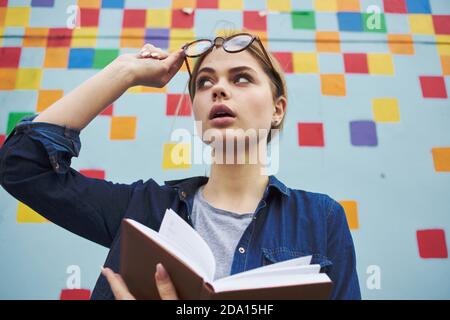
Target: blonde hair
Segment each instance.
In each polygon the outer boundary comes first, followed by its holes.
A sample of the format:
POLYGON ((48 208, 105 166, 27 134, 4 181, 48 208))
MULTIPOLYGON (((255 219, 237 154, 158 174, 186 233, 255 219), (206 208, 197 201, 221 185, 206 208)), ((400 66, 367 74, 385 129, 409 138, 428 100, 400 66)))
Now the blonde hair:
MULTIPOLYGON (((287 87, 284 72, 277 59, 266 49, 268 55, 271 61, 269 62, 257 41, 255 40, 246 49, 255 59, 259 64, 270 80, 270 84, 272 91, 273 102, 275 103, 280 96, 284 96, 287 102, 287 87), (270 62, 273 64, 273 70, 270 63, 270 62)), ((193 101, 196 93, 195 84, 199 69, 203 61, 210 52, 201 56, 196 59, 195 65, 192 71, 192 76, 189 82, 189 93, 191 101, 193 101)), ((285 115, 279 124, 275 126, 272 125, 271 129, 276 129, 281 130, 283 127, 285 115)), ((224 39, 240 32, 234 31, 230 31, 225 35, 223 35, 224 39)), ((271 133, 269 133, 267 143, 269 143, 271 139, 271 133)))

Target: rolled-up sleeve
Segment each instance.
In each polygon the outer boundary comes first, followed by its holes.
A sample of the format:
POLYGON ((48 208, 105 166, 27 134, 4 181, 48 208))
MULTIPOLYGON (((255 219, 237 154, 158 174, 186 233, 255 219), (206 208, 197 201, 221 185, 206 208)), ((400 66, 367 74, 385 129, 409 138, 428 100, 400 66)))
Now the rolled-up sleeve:
POLYGON ((353 241, 344 210, 341 204, 330 198, 327 222, 328 233, 327 240, 327 247, 328 255, 333 263, 329 275, 333 283, 333 288, 330 299, 361 300, 361 295, 356 266, 356 255, 353 241))
POLYGON ((86 177, 71 167, 71 159, 79 155, 81 144, 78 131, 70 128, 42 122, 32 122, 37 114, 22 119, 8 136, 0 150, 0 183, 5 190, 14 197, 28 206, 47 219, 64 228, 87 239, 109 248, 119 228, 134 191, 143 181, 139 180, 131 184, 121 184, 99 179, 86 177))

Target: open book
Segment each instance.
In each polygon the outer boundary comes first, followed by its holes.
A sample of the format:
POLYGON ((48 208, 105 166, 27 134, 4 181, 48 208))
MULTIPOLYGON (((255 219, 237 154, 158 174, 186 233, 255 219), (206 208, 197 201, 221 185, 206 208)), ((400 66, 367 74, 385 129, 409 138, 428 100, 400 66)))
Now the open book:
POLYGON ((324 273, 320 273, 320 265, 316 264, 311 265, 311 256, 301 257, 264 266, 222 278, 214 281, 215 267, 215 259, 211 250, 198 232, 194 229, 171 209, 167 209, 158 233, 140 223, 130 219, 123 219, 121 234, 121 249, 120 272, 132 294, 138 299, 160 299, 154 277, 157 263, 162 263, 169 274, 175 286, 180 299, 240 299, 328 299, 332 284, 329 277, 324 273))

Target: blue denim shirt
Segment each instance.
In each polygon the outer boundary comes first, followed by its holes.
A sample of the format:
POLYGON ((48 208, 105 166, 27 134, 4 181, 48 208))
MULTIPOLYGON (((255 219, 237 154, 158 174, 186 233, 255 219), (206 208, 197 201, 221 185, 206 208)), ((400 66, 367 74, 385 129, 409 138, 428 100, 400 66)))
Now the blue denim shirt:
MULTIPOLYGON (((110 248, 105 265, 119 273, 120 247, 120 226, 123 218, 132 218, 155 230, 159 230, 165 210, 170 207, 192 226, 191 216, 195 191, 208 181, 208 177, 201 176, 169 181, 160 186, 153 178, 146 181, 140 180, 130 184, 113 183, 105 180, 86 177, 70 167, 72 156, 78 156, 81 145, 78 131, 48 123, 32 122, 36 114, 22 119, 8 136, 0 152, 0 183, 7 192, 52 222, 80 236, 110 248)), ((334 283, 330 299, 361 299, 356 266, 356 260, 354 246, 343 208, 340 204, 327 195, 288 188, 274 176, 270 176, 268 184, 255 212, 254 218, 243 234, 237 246, 245 248, 243 252, 236 250, 232 264, 231 275, 265 265, 307 255, 313 255, 312 263, 321 264, 321 272, 326 272, 334 283)), ((115 299, 105 278, 100 274, 93 291, 91 299, 115 299)))

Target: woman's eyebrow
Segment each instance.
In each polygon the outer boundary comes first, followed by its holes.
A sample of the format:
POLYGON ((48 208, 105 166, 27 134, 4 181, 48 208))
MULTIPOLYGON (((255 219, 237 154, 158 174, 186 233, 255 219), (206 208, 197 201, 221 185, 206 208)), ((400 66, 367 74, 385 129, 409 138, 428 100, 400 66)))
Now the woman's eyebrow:
MULTIPOLYGON (((253 68, 246 66, 239 66, 237 67, 236 67, 229 69, 229 73, 235 73, 241 71, 247 70, 256 73, 256 72, 253 68)), ((199 74, 202 72, 211 73, 215 73, 215 69, 208 67, 204 67, 198 71, 198 75, 199 74)))

